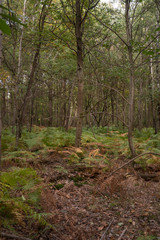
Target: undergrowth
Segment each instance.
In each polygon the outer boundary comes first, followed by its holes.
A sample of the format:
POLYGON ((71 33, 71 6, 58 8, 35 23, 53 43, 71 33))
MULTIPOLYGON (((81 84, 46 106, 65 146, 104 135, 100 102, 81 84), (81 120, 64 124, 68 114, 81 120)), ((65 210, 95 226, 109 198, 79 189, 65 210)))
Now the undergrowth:
POLYGON ((2 172, 0 178, 0 208, 1 224, 7 228, 16 224, 24 226, 25 219, 32 218, 36 222, 42 226, 49 226, 45 218, 46 214, 41 212, 39 205, 41 190, 41 180, 38 176, 35 170, 28 168, 11 168, 6 172, 2 172))
MULTIPOLYGON (((16 164, 21 167, 10 168, 7 172, 2 172, 0 178, 0 208, 1 224, 7 227, 16 223, 22 225, 26 218, 31 218, 35 221, 44 226, 50 226, 47 222, 45 213, 41 213, 40 200, 42 181, 38 176, 35 170, 28 166, 27 160, 35 161, 40 156, 48 156, 50 148, 57 151, 61 151, 65 148, 71 149, 68 161, 71 164, 84 164, 88 167, 93 167, 97 166, 102 171, 107 171, 110 167, 120 156, 124 158, 130 157, 127 132, 125 130, 114 127, 108 128, 109 127, 99 128, 94 127, 91 129, 84 128, 82 136, 82 148, 78 149, 74 148, 75 136, 75 129, 71 128, 68 132, 61 128, 42 128, 34 126, 34 127, 31 133, 24 129, 18 148, 15 150, 15 136, 12 134, 10 129, 3 130, 2 141, 3 163, 7 162, 16 164)), ((142 131, 135 130, 134 135, 134 143, 138 154, 148 151, 160 153, 160 133, 155 135, 153 129, 149 128, 150 129, 142 129, 142 131)), ((153 156, 144 156, 136 161, 143 167, 144 167, 156 164, 160 165, 160 161, 159 157, 153 156)), ((56 171, 67 173, 67 169, 57 166, 56 171)), ((56 185, 56 189, 61 188, 61 185, 56 185)), ((145 239, 146 238, 141 237, 136 240, 145 239)))
MULTIPOLYGON (((75 138, 75 129, 71 128, 67 133, 63 128, 57 128, 53 127, 47 128, 34 126, 31 133, 24 129, 23 132, 18 149, 14 150, 15 142, 15 138, 9 129, 5 129, 3 132, 2 142, 3 158, 4 160, 8 160, 16 162, 24 162, 28 159, 34 159, 36 155, 43 154, 47 154, 47 149, 57 149, 74 146, 75 138)), ((98 149, 101 154, 105 155, 105 158, 114 160, 118 159, 121 155, 127 158, 130 156, 130 152, 128 142, 128 136, 126 130, 117 128, 113 126, 114 127, 102 127, 84 128, 82 136, 82 147, 93 150, 94 149, 98 149)), ((148 151, 152 151, 156 153, 160 153, 160 133, 155 135, 152 128, 145 128, 140 131, 135 129, 134 136, 134 143, 138 154, 148 151)), ((147 155, 137 161, 147 164, 157 163, 160 159, 157 157, 151 157, 149 160, 147 155)), ((76 161, 75 153, 70 159, 76 161)))

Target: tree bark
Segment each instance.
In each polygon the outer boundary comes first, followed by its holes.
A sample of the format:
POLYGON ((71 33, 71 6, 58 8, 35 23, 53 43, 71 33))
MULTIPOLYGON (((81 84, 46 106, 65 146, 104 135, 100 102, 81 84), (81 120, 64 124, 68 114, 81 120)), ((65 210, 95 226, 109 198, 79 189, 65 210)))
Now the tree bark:
MULTIPOLYGON (((2 109, 1 100, 0 98, 0 172, 1 170, 1 162, 2 154, 1 141, 2 127, 2 122, 1 113, 2 109)), ((0 70, 2 67, 2 33, 0 30, 0 70)), ((0 5, 2 5, 2 0, 0 0, 0 5)), ((0 8, 0 13, 2 13, 2 8, 0 8)), ((1 15, 0 17, 1 19, 1 15)))
POLYGON ((81 2, 80 0, 76 0, 76 20, 75 31, 77 47, 77 69, 78 87, 77 106, 77 117, 76 134, 76 138, 75 143, 76 147, 79 147, 81 143, 82 128, 83 122, 83 96, 84 82, 83 63, 83 51, 82 32, 82 25, 81 6, 81 2))
POLYGON ((113 93, 114 95, 112 88, 110 91, 111 104, 112 114, 112 125, 114 125, 114 119, 115 115, 114 106, 114 102, 113 93))
POLYGON ((125 0, 125 16, 126 26, 127 40, 128 48, 129 66, 130 77, 129 92, 129 113, 128 118, 129 116, 128 131, 128 136, 129 146, 131 153, 132 157, 136 155, 135 149, 133 141, 133 131, 134 113, 134 102, 135 84, 135 74, 133 56, 133 50, 131 40, 132 42, 132 27, 130 18, 129 14, 130 6, 130 0, 125 0))
MULTIPOLYGON (((29 101, 28 100, 28 99, 30 96, 31 89, 33 85, 34 81, 35 73, 37 69, 38 61, 40 53, 40 51, 42 43, 42 34, 44 27, 45 19, 47 14, 46 9, 46 3, 44 3, 44 4, 41 11, 39 22, 39 27, 38 32, 39 30, 39 37, 38 42, 35 53, 34 57, 30 74, 27 88, 26 92, 24 96, 23 101, 21 105, 18 110, 17 116, 16 133, 16 146, 18 146, 19 140, 21 137, 23 120, 24 114, 29 101)), ((51 1, 50 2, 51 4, 51 1)))

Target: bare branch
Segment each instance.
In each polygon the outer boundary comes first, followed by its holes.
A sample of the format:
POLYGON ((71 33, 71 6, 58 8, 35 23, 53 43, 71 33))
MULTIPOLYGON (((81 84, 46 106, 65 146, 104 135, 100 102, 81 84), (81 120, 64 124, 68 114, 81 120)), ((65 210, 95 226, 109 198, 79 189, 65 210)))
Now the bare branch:
POLYGON ((109 224, 107 228, 103 234, 100 240, 103 240, 106 234, 110 228, 114 220, 113 218, 112 220, 109 224))
POLYGON ((0 235, 0 236, 8 239, 12 239, 23 240, 30 240, 32 239, 28 238, 16 235, 12 234, 8 234, 8 233, 1 232, 0 235))
POLYGON ((90 11, 90 10, 87 11, 101 24, 106 28, 108 29, 116 35, 128 48, 128 45, 126 41, 114 30, 110 27, 108 26, 99 19, 96 15, 91 12, 90 11))
POLYGON ((124 164, 120 167, 113 171, 112 173, 107 176, 107 178, 108 178, 118 171, 119 170, 121 169, 132 162, 141 157, 145 155, 150 155, 148 154, 152 155, 156 155, 160 157, 160 154, 151 152, 145 152, 147 153, 143 153, 133 158, 126 163, 124 164))
POLYGON ((119 238, 117 239, 120 240, 121 240, 127 230, 127 226, 122 232, 119 238))
POLYGON ((66 46, 69 46, 67 47, 76 53, 78 52, 73 48, 72 48, 70 44, 61 37, 53 32, 52 33, 52 34, 62 41, 63 42, 64 42, 66 46))
POLYGON ((155 40, 155 38, 156 40, 159 35, 160 37, 160 33, 158 33, 154 38, 154 39, 147 44, 137 55, 134 60, 134 63, 136 61, 140 54, 150 46, 155 40))

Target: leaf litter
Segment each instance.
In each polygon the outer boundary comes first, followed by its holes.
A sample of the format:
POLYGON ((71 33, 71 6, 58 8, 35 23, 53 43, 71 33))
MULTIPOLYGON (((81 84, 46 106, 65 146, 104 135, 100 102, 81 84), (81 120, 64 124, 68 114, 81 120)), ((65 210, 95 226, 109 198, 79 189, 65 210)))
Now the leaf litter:
MULTIPOLYGON (((23 233, 32 233, 33 239, 38 240, 56 239, 63 240, 118 240, 122 239, 127 240, 136 240, 142 236, 142 239, 160 239, 160 185, 159 180, 150 179, 146 181, 142 176, 146 171, 140 165, 138 168, 128 165, 118 171, 113 175, 109 177, 110 173, 124 164, 125 160, 121 153, 116 159, 113 154, 110 146, 100 143, 89 143, 84 143, 82 148, 78 149, 74 147, 53 148, 49 148, 44 155, 40 153, 33 159, 26 160, 26 165, 34 168, 43 181, 43 189, 41 193, 41 197, 40 204, 44 212, 48 213, 47 220, 54 227, 43 231, 39 231, 38 226, 28 220, 23 229, 19 227, 16 230, 23 235, 23 233), (111 167, 108 158, 113 162, 111 167)), ((156 165, 148 166, 147 171, 148 175, 154 173, 159 174, 160 169, 156 165)), ((126 134, 121 134, 123 138, 126 134)))

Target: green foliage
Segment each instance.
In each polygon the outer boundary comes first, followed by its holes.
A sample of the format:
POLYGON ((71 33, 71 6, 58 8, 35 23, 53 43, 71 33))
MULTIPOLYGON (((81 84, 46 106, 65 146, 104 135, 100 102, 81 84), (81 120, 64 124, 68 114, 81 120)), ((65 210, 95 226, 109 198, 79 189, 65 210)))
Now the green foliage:
POLYGON ((2 146, 2 150, 3 152, 6 151, 13 151, 13 150, 15 146, 15 136, 11 133, 11 129, 4 129, 2 132, 2 138, 1 142, 2 146))
POLYGON ((0 19, 0 30, 5 34, 10 35, 11 33, 10 27, 8 25, 4 20, 0 19))
POLYGON ((35 185, 40 182, 40 180, 37 175, 36 171, 30 168, 23 168, 25 169, 17 168, 13 168, 12 170, 11 168, 9 172, 2 172, 1 175, 0 180, 1 178, 2 183, 6 184, 12 187, 13 189, 18 190, 28 190, 32 188, 35 185))
POLYGON ((11 34, 11 30, 7 22, 10 21, 14 23, 17 23, 26 27, 26 25, 21 22, 16 16, 14 12, 8 8, 7 8, 2 5, 0 5, 0 10, 1 8, 4 12, 5 13, 0 13, 1 18, 0 19, 0 29, 4 34, 9 35, 11 34), (2 18, 4 19, 1 19, 2 18))
POLYGON ((64 147, 74 145, 75 137, 73 131, 66 132, 65 130, 58 128, 47 128, 44 132, 44 137, 42 139, 43 142, 46 146, 51 147, 64 147))
POLYGON ((35 158, 35 154, 31 152, 27 151, 12 151, 14 152, 9 152, 6 154, 5 155, 3 158, 3 161, 13 161, 18 163, 22 163, 26 162, 27 159, 33 159, 35 158))
POLYGON ((140 132, 137 128, 136 131, 135 129, 134 136, 139 139, 140 142, 146 140, 152 136, 153 136, 154 132, 155 131, 151 128, 143 128, 140 132))
POLYGON ((64 167, 60 166, 56 166, 55 169, 57 172, 64 173, 68 173, 68 172, 64 167))
POLYGON ((2 220, 2 224, 8 227, 9 226, 16 223, 23 224, 25 217, 30 217, 36 221, 41 225, 46 225, 48 224, 44 217, 47 215, 43 213, 39 213, 39 209, 36 207, 39 202, 40 198, 40 187, 39 185, 41 181, 37 175, 36 171, 30 168, 23 168, 25 169, 17 168, 13 168, 6 172, 2 172, 0 178, 0 215, 2 220))
POLYGON ((72 153, 69 158, 69 160, 68 158, 69 163, 80 163, 78 162, 82 159, 75 153, 72 153))
POLYGON ((44 129, 42 129, 39 127, 35 127, 37 126, 33 127, 32 132, 28 132, 27 129, 24 129, 23 131, 22 138, 25 143, 28 147, 30 149, 38 147, 36 148, 38 149, 43 148, 44 146, 42 140, 42 139, 44 135, 44 129))
POLYGON ((64 187, 64 184, 55 184, 54 187, 58 190, 59 190, 64 187))
POLYGON ((136 239, 138 240, 158 240, 158 238, 154 236, 141 236, 136 239))

